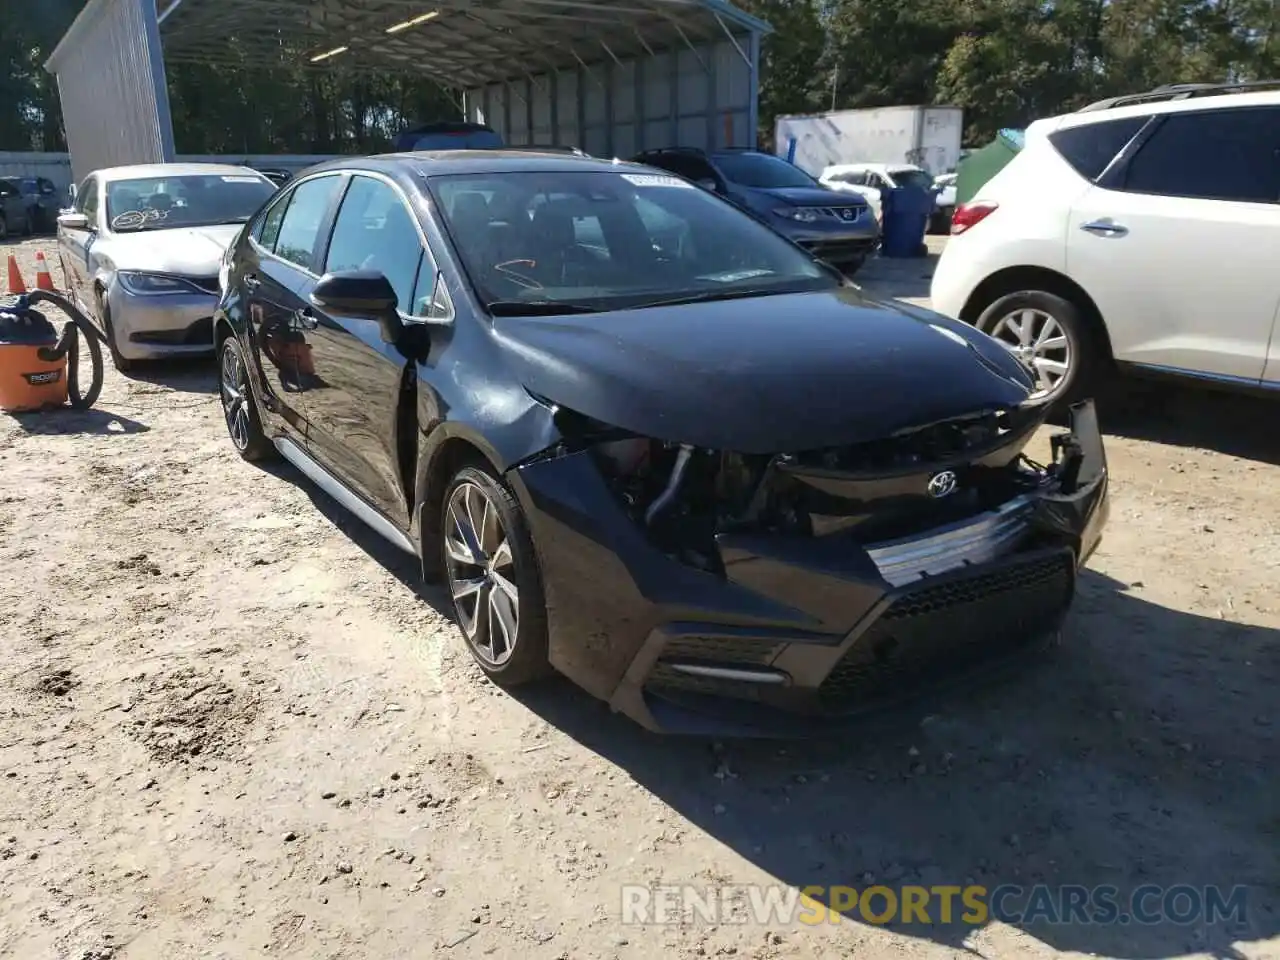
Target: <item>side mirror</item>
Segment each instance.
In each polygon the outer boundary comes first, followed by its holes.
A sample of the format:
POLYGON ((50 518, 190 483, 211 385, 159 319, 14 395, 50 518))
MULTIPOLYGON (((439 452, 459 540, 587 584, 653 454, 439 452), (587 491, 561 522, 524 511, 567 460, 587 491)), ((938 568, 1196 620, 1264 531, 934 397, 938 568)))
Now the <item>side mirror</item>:
POLYGON ((701 178, 694 181, 696 186, 709 192, 717 193, 717 184, 715 180, 708 178, 701 178))
POLYGON ((323 311, 339 316, 376 320, 379 324, 383 341, 394 344, 401 338, 402 324, 397 310, 398 298, 386 276, 377 271, 341 271, 327 274, 317 282, 310 295, 311 302, 323 311))
POLYGON ((59 227, 71 230, 85 230, 89 228, 89 222, 87 216, 81 212, 75 211, 69 211, 58 214, 57 223, 59 227))

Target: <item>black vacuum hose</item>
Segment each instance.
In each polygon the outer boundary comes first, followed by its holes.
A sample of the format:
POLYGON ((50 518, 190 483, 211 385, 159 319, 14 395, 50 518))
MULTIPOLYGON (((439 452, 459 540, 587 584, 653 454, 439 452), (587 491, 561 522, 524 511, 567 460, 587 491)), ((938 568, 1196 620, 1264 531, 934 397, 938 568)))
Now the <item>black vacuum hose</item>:
POLYGON ((58 293, 44 290, 33 290, 26 295, 29 306, 46 302, 58 307, 72 319, 64 326, 62 334, 54 348, 41 348, 38 355, 43 361, 54 362, 65 357, 67 362, 67 383, 69 404, 76 409, 87 409, 95 403, 103 387, 104 373, 103 358, 100 343, 104 338, 83 313, 66 297, 58 293), (90 353, 92 366, 92 381, 87 392, 80 394, 78 373, 80 333, 84 335, 90 353))

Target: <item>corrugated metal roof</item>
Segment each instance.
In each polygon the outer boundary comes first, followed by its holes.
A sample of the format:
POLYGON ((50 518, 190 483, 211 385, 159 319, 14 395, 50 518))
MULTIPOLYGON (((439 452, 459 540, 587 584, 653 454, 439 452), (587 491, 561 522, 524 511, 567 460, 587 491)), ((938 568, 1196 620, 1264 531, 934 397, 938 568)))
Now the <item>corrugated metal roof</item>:
POLYGON ((444 84, 464 88, 641 55, 703 42, 724 40, 727 35, 769 31, 769 25, 720 0, 380 0, 157 0, 166 61, 223 64, 232 67, 288 61, 325 68, 334 65, 358 69, 398 69, 427 74, 444 84))

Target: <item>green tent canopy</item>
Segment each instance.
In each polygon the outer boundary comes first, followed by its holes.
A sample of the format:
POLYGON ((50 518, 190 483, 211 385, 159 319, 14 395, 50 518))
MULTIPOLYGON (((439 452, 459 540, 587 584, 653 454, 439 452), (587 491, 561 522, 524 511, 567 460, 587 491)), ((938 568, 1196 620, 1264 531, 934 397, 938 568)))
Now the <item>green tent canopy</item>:
POLYGON ((958 169, 956 198, 957 204, 971 201, 979 190, 1022 149, 1024 142, 1024 130, 1004 129, 999 131, 995 138, 985 146, 971 152, 961 162, 958 169))

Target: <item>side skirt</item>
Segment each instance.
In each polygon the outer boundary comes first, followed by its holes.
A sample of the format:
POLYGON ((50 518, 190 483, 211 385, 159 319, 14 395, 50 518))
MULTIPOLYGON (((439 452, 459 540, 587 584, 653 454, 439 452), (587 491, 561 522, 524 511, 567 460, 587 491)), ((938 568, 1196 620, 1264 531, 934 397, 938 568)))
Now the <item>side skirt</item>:
POLYGON ((351 491, 292 440, 287 437, 277 437, 272 441, 282 456, 322 489, 327 494, 390 543, 413 556, 418 557, 418 551, 411 539, 380 513, 351 491))

